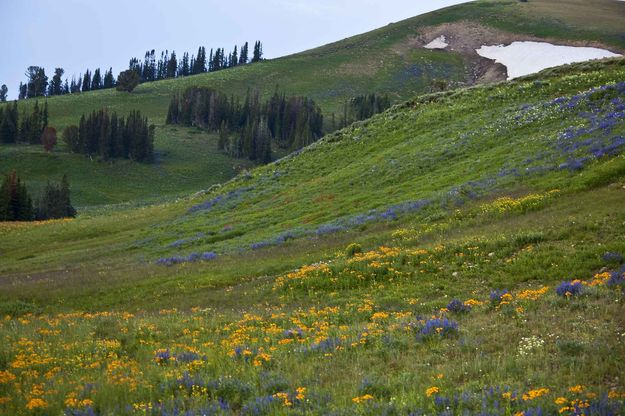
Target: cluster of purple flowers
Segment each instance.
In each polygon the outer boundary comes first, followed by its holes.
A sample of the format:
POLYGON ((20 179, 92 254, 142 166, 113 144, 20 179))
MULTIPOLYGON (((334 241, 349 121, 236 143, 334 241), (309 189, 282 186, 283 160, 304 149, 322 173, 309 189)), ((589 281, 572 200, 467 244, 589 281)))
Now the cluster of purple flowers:
POLYGON ((625 288, 625 266, 622 266, 620 269, 611 273, 610 277, 606 283, 607 286, 611 287, 620 286, 624 286, 625 288))
POLYGON ((328 223, 320 225, 315 230, 297 229, 290 230, 280 234, 275 238, 254 243, 248 246, 253 250, 279 245, 284 243, 289 240, 307 236, 320 236, 345 231, 372 222, 389 221, 397 219, 402 215, 420 211, 432 202, 426 199, 409 201, 389 206, 379 210, 372 210, 365 214, 358 215, 340 218, 328 223))
POLYGON ((495 289, 497 290, 492 290, 490 293, 490 300, 493 305, 498 305, 502 302, 502 298, 510 292, 506 289, 500 290, 495 289))
POLYGON ((214 260, 218 255, 214 252, 205 252, 203 253, 192 253, 187 256, 178 256, 159 258, 156 262, 156 264, 161 265, 170 266, 183 263, 190 262, 207 261, 214 260))
POLYGON ((341 340, 336 337, 329 337, 319 342, 303 348, 302 352, 314 353, 317 352, 326 352, 335 351, 341 344, 341 340))
POLYGON ((624 259, 623 255, 621 253, 615 252, 607 252, 602 255, 602 260, 608 263, 623 263, 624 259))
POLYGON ((284 338, 302 338, 304 337, 304 333, 302 329, 298 327, 293 329, 285 330, 283 333, 284 338))
POLYGON ((556 289, 556 293, 560 296, 566 297, 577 296, 583 292, 584 287, 581 281, 573 280, 575 281, 566 281, 561 283, 556 289))
POLYGON ((243 194, 253 189, 251 186, 247 188, 241 188, 228 192, 229 193, 219 195, 213 198, 196 205, 195 205, 188 209, 188 214, 199 212, 204 212, 209 211, 215 206, 219 204, 234 200, 243 194))
POLYGON ((470 305, 466 305, 461 301, 457 299, 454 299, 448 303, 446 307, 447 310, 454 313, 468 313, 471 309, 470 305))
POLYGON ((443 337, 452 335, 458 333, 458 324, 454 321, 450 320, 446 318, 435 318, 427 320, 423 326, 419 330, 417 334, 418 338, 422 339, 430 337, 435 336, 443 337))
POLYGON ((255 398, 244 405, 241 410, 241 414, 247 416, 258 416, 270 414, 279 400, 272 395, 266 395, 255 398))
POLYGON ((168 363, 172 356, 169 350, 169 349, 165 350, 161 350, 156 352, 155 356, 155 360, 159 363, 168 363))

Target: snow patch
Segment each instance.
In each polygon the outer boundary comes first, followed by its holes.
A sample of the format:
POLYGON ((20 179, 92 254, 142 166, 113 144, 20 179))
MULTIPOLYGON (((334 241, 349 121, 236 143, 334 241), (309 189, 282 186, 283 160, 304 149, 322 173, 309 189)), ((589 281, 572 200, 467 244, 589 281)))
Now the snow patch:
POLYGON ((508 80, 538 72, 547 68, 578 62, 597 59, 623 56, 603 49, 588 47, 579 47, 554 45, 546 42, 522 41, 516 41, 507 46, 501 45, 483 46, 475 51, 481 56, 507 66, 508 80))
POLYGON ((449 45, 446 41, 446 36, 442 35, 440 36, 424 46, 424 48, 431 49, 444 49, 449 45))

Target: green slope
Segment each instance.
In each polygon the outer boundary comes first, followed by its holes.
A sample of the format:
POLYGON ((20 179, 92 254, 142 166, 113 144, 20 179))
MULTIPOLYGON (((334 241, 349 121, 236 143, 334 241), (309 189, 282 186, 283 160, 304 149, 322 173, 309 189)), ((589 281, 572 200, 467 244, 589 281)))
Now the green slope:
MULTIPOLYGON (((487 65, 474 54, 426 50, 421 47, 432 30, 442 24, 476 24, 499 31, 492 42, 521 37, 542 38, 563 43, 600 45, 615 51, 625 51, 625 40, 622 28, 625 21, 625 4, 611 0, 575 1, 534 1, 526 2, 497 0, 472 2, 444 9, 389 25, 383 28, 298 54, 214 73, 143 84, 130 94, 107 90, 67 96, 49 98, 51 124, 59 129, 70 124, 76 124, 82 114, 105 106, 122 114, 138 108, 157 125, 163 124, 171 94, 191 86, 207 86, 243 97, 248 88, 258 89, 265 97, 277 90, 290 94, 310 96, 321 105, 329 130, 332 113, 340 113, 343 101, 356 95, 374 92, 389 93, 396 103, 431 90, 432 82, 443 80, 451 85, 465 85, 473 83, 476 66, 487 65)), ((106 166, 98 166, 91 175, 71 175, 70 180, 75 186, 75 195, 80 205, 102 204, 171 195, 207 188, 210 184, 223 181, 224 174, 214 175, 205 165, 237 164, 219 157, 207 163, 205 156, 210 150, 196 151, 192 148, 184 152, 185 164, 193 166, 195 181, 188 181, 184 175, 169 175, 162 179, 163 185, 151 191, 142 188, 145 172, 154 177, 160 177, 156 169, 128 166, 128 180, 109 181, 106 176, 110 171, 106 166), (101 184, 107 182, 109 186, 101 190, 101 184)), ((0 172, 14 167, 29 174, 25 179, 38 187, 48 179, 46 172, 65 172, 72 163, 75 171, 82 171, 82 167, 73 162, 76 158, 65 154, 61 145, 54 156, 43 160, 46 171, 30 168, 42 164, 43 155, 27 150, 16 159, 15 150, 0 146, 0 172)), ((177 137, 159 128, 156 150, 172 156, 170 161, 165 154, 164 163, 175 166, 179 159, 167 149, 179 148, 177 137)), ((33 100, 21 101, 21 108, 31 107, 33 100)))
POLYGON ((0 313, 7 316, 0 323, 0 398, 0 412, 8 414, 177 414, 327 415, 497 414, 506 415, 562 414, 622 414, 625 408, 623 317, 625 193, 625 59, 563 67, 515 81, 420 97, 330 136, 299 153, 241 176, 213 192, 169 203, 138 208, 114 207, 70 221, 0 224, 0 313), (155 264, 156 258, 211 251, 218 252, 214 260, 185 262, 172 266, 155 264), (583 279, 581 294, 558 295, 555 289, 564 280, 583 279), (363 254, 344 248, 354 242, 363 246, 363 254), (491 296, 491 290, 509 290, 505 296, 491 296), (473 307, 462 312, 464 301, 473 307))
POLYGON ((512 82, 424 96, 333 134, 298 153, 241 175, 215 191, 164 205, 149 206, 137 211, 131 208, 111 207, 95 215, 48 226, 7 228, 7 236, 2 243, 3 261, 0 273, 47 270, 62 264, 66 267, 83 264, 84 253, 90 253, 90 263, 154 263, 157 259, 213 251, 221 255, 235 255, 240 251, 253 254, 257 248, 282 246, 292 240, 317 241, 318 237, 353 232, 415 215, 423 221, 445 217, 454 209, 474 200, 504 194, 544 193, 558 188, 564 194, 583 190, 597 180, 599 184, 622 171, 622 158, 611 159, 609 154, 620 152, 623 130, 620 92, 609 86, 606 92, 591 90, 623 80, 625 59, 577 65, 570 69, 557 70, 512 82), (67 241, 53 250, 45 245, 57 239, 68 232, 67 241), (124 224, 106 230, 116 219, 119 211, 125 216, 124 224), (155 221, 147 227, 151 215, 155 221), (561 103, 572 103, 570 108, 561 103))

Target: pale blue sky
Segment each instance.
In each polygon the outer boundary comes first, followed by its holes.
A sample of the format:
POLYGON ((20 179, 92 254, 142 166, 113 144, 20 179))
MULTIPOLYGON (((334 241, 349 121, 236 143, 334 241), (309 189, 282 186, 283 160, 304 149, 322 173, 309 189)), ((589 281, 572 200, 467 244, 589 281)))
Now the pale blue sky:
POLYGON ((0 0, 0 49, 3 58, 0 64, 0 83, 8 86, 10 99, 16 98, 19 82, 25 80, 24 72, 29 65, 44 66, 50 79, 56 67, 64 67, 66 77, 99 67, 103 70, 112 66, 115 77, 122 70, 127 68, 129 58, 134 56, 142 58, 147 49, 176 51, 178 57, 185 51, 196 53, 198 46, 231 48, 244 42, 262 40, 266 59, 281 56, 308 49, 373 29, 429 11, 466 1, 452 0, 421 1, 417 0, 280 0, 178 1, 152 0, 144 1, 122 0, 93 1, 81 0, 0 0))

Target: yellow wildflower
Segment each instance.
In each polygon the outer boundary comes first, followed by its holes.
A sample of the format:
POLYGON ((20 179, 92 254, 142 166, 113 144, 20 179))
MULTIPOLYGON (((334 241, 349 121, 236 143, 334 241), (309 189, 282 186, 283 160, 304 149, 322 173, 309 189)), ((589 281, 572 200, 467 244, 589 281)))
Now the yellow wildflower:
POLYGON ((355 403, 362 403, 373 399, 374 398, 373 396, 369 394, 365 394, 365 395, 357 397, 352 398, 352 401, 355 403))
POLYGON ((30 410, 37 409, 41 408, 42 409, 47 407, 48 405, 46 401, 40 398, 33 398, 26 404, 26 408, 30 410))
POLYGON ((538 388, 540 389, 531 390, 522 396, 524 401, 534 400, 532 399, 538 398, 549 393, 551 391, 547 388, 538 388))
POLYGON ((298 387, 296 390, 296 399, 299 400, 304 400, 306 391, 307 389, 304 387, 298 387))
POLYGON ((432 395, 440 392, 440 390, 438 387, 434 386, 427 389, 426 390, 426 395, 427 397, 431 397, 432 395))
POLYGON ((578 394, 583 392, 584 388, 584 386, 580 385, 575 385, 577 386, 573 386, 568 389, 569 392, 578 394))
POLYGON ((377 312, 373 314, 371 318, 373 320, 385 319, 389 317, 389 314, 385 312, 377 312))
POLYGON ((8 371, 0 371, 0 384, 5 384, 14 381, 16 378, 17 377, 10 372, 8 371))

